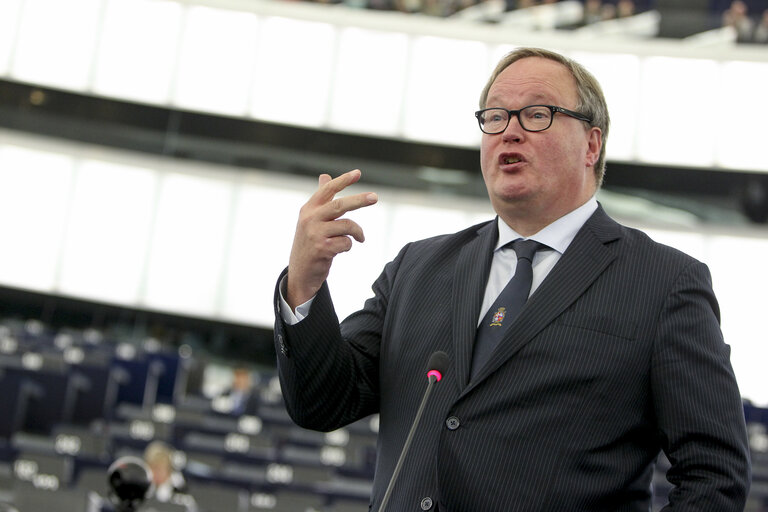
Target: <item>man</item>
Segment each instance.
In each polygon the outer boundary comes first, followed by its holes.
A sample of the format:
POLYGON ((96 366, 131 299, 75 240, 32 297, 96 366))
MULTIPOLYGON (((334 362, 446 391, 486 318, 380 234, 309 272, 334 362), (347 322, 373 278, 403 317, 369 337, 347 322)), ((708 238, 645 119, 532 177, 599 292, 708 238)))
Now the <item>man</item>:
POLYGON ((378 510, 426 385, 424 370, 431 353, 441 349, 451 360, 443 380, 434 388, 389 503, 388 510, 570 512, 649 511, 652 467, 661 449, 671 461, 669 511, 743 511, 749 484, 749 459, 741 400, 719 327, 719 312, 706 265, 611 220, 593 198, 602 180, 609 117, 600 85, 580 65, 546 50, 521 48, 502 59, 482 93, 478 118, 482 130, 481 169, 497 219, 456 233, 409 244, 384 269, 363 309, 338 324, 325 280, 334 256, 364 238, 361 226, 339 217, 348 211, 376 203, 375 193, 333 197, 361 177, 355 170, 335 179, 322 175, 318 190, 301 210, 290 260, 276 294, 276 342, 281 381, 289 413, 302 427, 332 430, 369 414, 380 412, 379 453, 370 510, 378 510), (522 272, 526 262, 504 246, 520 237, 541 243, 531 258, 530 297, 494 348, 481 335, 489 308, 496 325, 507 321, 493 303, 519 264, 522 272))
POLYGON ((257 413, 259 402, 259 398, 254 390, 252 373, 247 367, 235 367, 232 373, 232 381, 231 386, 218 396, 214 401, 214 409, 223 412, 238 416, 243 415, 253 415, 257 413))
POLYGON ((187 485, 185 480, 181 473, 175 469, 172 457, 173 453, 173 449, 162 441, 156 440, 147 445, 144 452, 144 460, 151 470, 153 482, 155 488, 153 497, 158 501, 163 502, 169 502, 174 500, 177 495, 185 495, 184 500, 188 506, 192 504, 191 498, 188 494, 187 485))

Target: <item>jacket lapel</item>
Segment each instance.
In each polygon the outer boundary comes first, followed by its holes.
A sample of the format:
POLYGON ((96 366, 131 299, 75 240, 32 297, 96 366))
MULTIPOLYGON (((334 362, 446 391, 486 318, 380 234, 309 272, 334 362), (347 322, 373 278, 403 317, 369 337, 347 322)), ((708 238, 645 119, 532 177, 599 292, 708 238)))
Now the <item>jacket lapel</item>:
POLYGON ((482 302, 492 260, 494 247, 498 239, 497 221, 493 220, 477 230, 477 237, 462 247, 460 251, 454 273, 452 293, 453 345, 455 357, 454 365, 460 390, 465 388, 468 382, 475 335, 482 302))
POLYGON ((620 237, 620 226, 606 215, 600 206, 581 229, 559 261, 531 297, 520 314, 490 358, 488 364, 481 370, 472 384, 465 390, 465 394, 497 369, 529 342, 543 329, 554 320, 569 306, 579 298, 610 264, 615 259, 615 254, 606 244, 620 237))

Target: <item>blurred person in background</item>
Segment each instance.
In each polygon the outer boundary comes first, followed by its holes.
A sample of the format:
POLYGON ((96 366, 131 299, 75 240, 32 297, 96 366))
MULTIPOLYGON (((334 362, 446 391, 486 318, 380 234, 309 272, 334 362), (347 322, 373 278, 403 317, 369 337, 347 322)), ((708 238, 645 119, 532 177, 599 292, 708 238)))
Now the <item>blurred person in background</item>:
POLYGON ((735 29, 737 36, 737 42, 751 42, 753 34, 754 23, 748 15, 748 8, 745 2, 741 0, 734 0, 726 11, 722 14, 722 24, 727 27, 729 26, 735 29))
POLYGON ((586 0, 584 6, 583 25, 589 25, 598 22, 602 20, 602 0, 586 0))
POLYGON ((150 468, 152 474, 153 482, 155 486, 154 499, 161 502, 171 502, 176 495, 187 495, 187 485, 183 476, 175 467, 173 460, 173 449, 168 445, 161 441, 153 441, 146 446, 144 453, 144 460, 150 468))
POLYGON ((764 44, 768 43, 768 8, 762 14, 760 20, 755 29, 754 34, 753 42, 760 44, 764 44))
POLYGON ((226 404, 225 410, 231 414, 240 415, 244 414, 253 415, 257 412, 259 402, 259 398, 254 387, 253 376, 251 371, 245 367, 235 367, 232 373, 232 379, 230 387, 221 394, 221 396, 226 404))
POLYGON ((624 18, 629 17, 634 15, 636 7, 633 0, 621 0, 617 1, 616 14, 618 18, 624 18))
POLYGON ((617 16, 617 7, 614 3, 606 2, 602 4, 600 14, 600 21, 605 21, 615 19, 617 16))

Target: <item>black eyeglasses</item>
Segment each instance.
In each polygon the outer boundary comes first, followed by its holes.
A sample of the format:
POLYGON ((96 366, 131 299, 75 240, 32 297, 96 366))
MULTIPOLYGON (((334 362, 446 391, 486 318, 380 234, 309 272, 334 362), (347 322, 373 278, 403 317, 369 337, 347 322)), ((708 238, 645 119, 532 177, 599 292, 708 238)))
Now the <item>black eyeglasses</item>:
POLYGON ((518 110, 510 110, 498 107, 482 109, 474 113, 480 128, 485 134, 497 134, 505 131, 512 117, 517 117, 522 128, 530 132, 538 132, 546 130, 552 125, 554 114, 558 112, 582 121, 591 123, 592 119, 580 113, 557 106, 549 105, 530 105, 518 110))

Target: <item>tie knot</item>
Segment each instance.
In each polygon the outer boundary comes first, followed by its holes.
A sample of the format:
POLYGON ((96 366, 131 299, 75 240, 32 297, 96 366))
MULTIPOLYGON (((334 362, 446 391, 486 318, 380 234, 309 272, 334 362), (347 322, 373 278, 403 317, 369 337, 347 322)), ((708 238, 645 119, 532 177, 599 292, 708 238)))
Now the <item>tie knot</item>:
POLYGON ((532 240, 517 239, 509 244, 508 245, 512 247, 516 254, 518 259, 527 259, 528 261, 532 261, 534 254, 539 250, 545 246, 539 242, 532 240))

